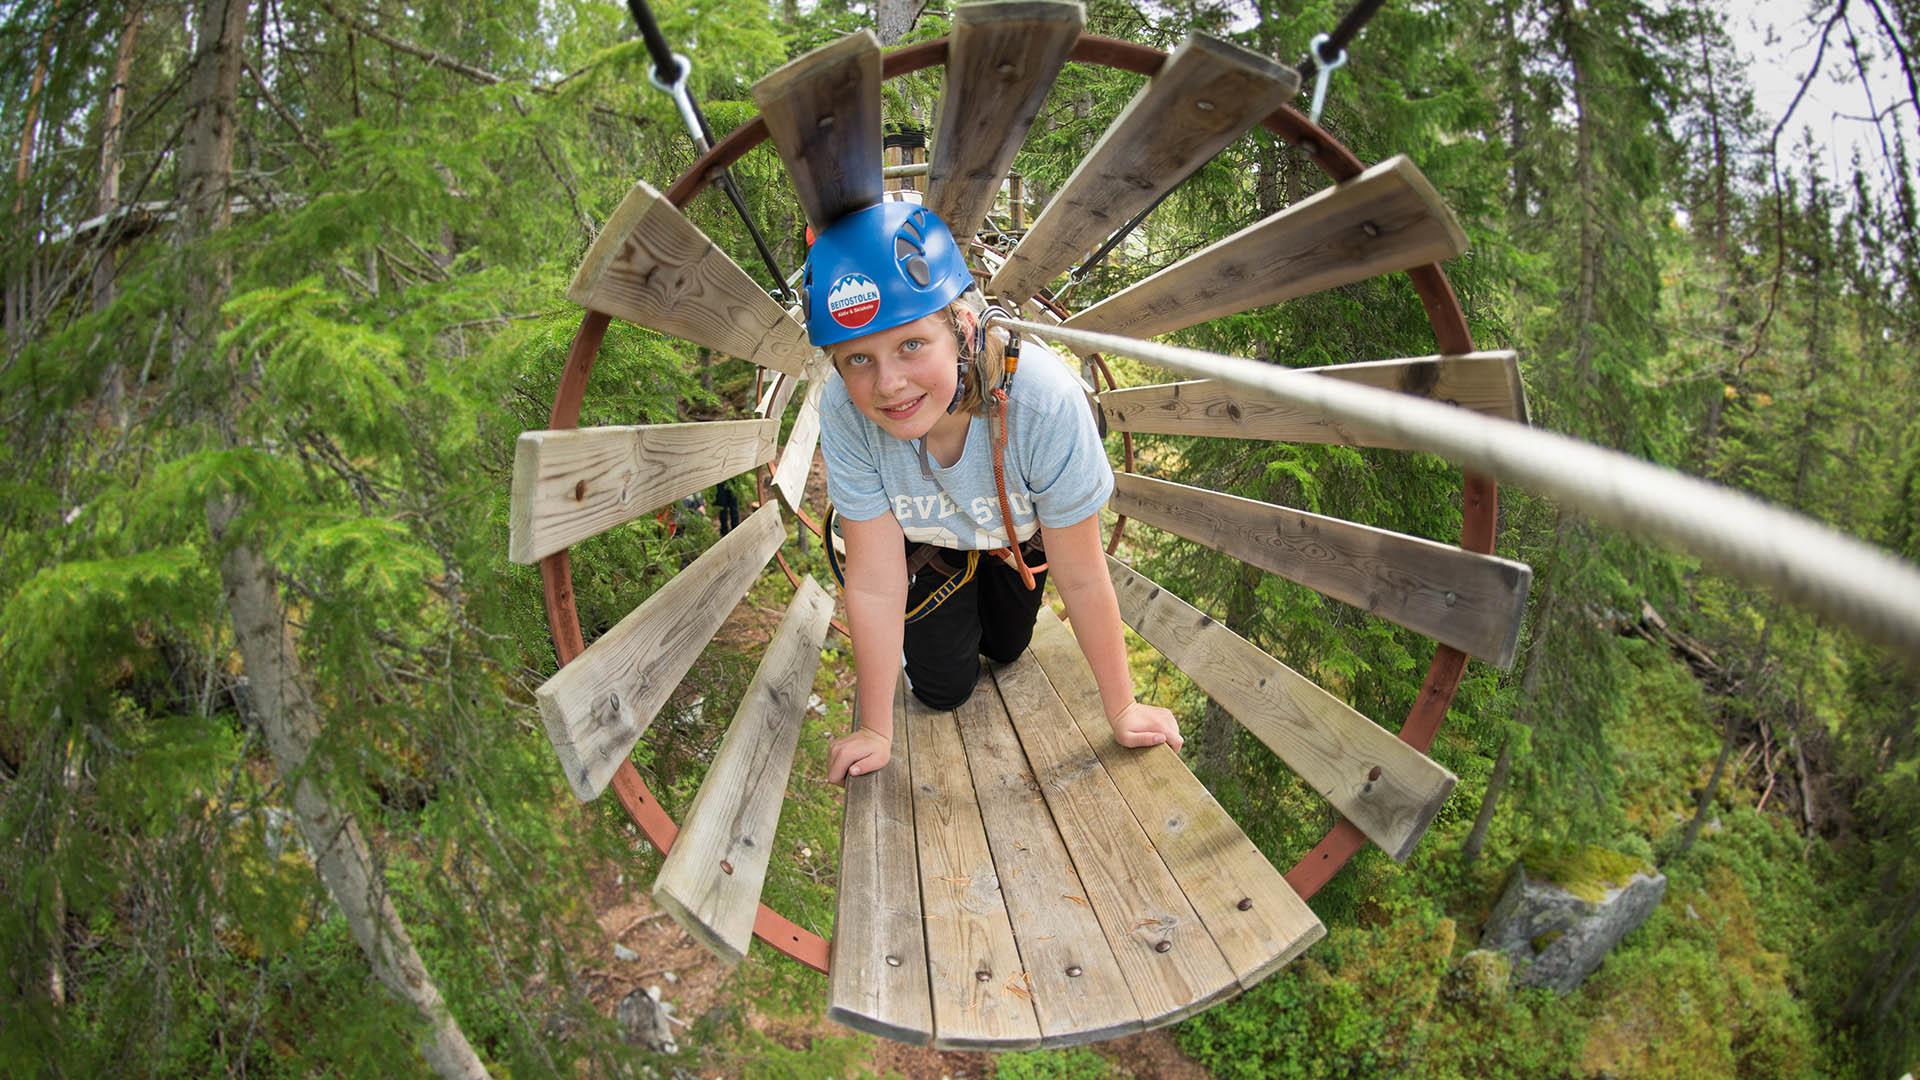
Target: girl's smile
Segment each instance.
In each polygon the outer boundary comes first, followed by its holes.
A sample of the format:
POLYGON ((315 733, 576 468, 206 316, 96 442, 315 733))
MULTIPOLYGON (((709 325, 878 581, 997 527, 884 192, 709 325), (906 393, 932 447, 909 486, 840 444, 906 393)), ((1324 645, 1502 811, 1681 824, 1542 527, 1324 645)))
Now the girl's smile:
POLYGON ((948 445, 957 436, 963 442, 970 415, 945 412, 958 384, 958 345, 946 313, 942 310, 908 324, 838 344, 832 348, 833 359, 855 407, 895 439, 910 440, 931 438, 934 444, 948 445))

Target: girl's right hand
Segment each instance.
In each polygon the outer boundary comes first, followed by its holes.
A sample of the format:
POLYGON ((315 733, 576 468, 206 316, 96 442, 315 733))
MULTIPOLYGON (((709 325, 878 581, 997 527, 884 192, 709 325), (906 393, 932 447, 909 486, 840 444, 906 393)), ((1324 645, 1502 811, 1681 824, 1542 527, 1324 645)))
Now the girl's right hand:
POLYGON ((891 743, 889 738, 864 727, 844 736, 833 739, 830 744, 827 780, 833 784, 843 785, 849 776, 855 777, 871 773, 883 767, 890 761, 891 743))

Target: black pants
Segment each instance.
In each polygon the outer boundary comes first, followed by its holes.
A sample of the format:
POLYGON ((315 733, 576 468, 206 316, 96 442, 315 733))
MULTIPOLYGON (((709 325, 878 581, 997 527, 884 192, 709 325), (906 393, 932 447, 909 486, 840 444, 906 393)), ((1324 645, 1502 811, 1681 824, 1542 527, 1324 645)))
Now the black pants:
MULTIPOLYGON (((924 618, 904 627, 905 668, 913 694, 929 707, 944 710, 956 708, 970 697, 980 673, 980 654, 1002 664, 1016 659, 1030 644, 1047 572, 1035 573, 1036 587, 1028 591, 1017 572, 998 558, 983 551, 975 577, 924 618)), ((948 580, 937 561, 918 572, 910 585, 906 604, 909 611, 948 580)), ((941 552, 950 567, 964 567, 965 552, 941 552)), ((1044 552, 1028 551, 1029 564, 1044 560, 1044 552)))

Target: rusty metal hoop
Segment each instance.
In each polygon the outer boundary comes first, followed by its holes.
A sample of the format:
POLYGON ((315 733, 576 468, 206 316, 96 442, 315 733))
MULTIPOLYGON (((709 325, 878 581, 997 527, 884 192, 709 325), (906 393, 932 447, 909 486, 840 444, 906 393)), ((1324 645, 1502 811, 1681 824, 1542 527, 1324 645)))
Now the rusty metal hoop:
MULTIPOLYGON (((1425 753, 1429 750, 1462 678, 1467 655, 1451 646, 1438 645, 1424 682, 1398 734, 1401 740, 1425 753)), ((550 429, 576 427, 584 393, 610 319, 607 314, 588 310, 574 338, 549 417, 550 429)), ((1338 183, 1358 175, 1365 166, 1348 148, 1290 106, 1283 106, 1261 121, 1266 129, 1307 153, 1328 178, 1338 183)), ((1407 272, 1427 314, 1440 354, 1469 353, 1474 348, 1459 301, 1442 269, 1434 263, 1407 272)), ((545 604, 559 665, 564 666, 585 650, 572 588, 568 549, 540 560, 545 604)), ((681 210, 722 171, 769 137, 764 118, 755 117, 709 149, 666 191, 667 200, 681 210)), ((1342 819, 1284 875, 1302 899, 1310 898, 1367 843, 1359 829, 1342 819)), ((611 782, 616 797, 633 822, 664 855, 679 831, 629 760, 622 763, 611 782)), ((829 969, 829 945, 825 938, 796 924, 761 903, 753 933, 776 950, 823 973, 829 969)), ((1490 478, 1463 471, 1461 548, 1491 554, 1497 518, 1497 487, 1490 478)), ((1068 59, 1153 76, 1168 55, 1158 48, 1082 33, 1068 59)), ((883 57, 883 78, 890 79, 946 62, 948 39, 942 38, 896 50, 883 57)))

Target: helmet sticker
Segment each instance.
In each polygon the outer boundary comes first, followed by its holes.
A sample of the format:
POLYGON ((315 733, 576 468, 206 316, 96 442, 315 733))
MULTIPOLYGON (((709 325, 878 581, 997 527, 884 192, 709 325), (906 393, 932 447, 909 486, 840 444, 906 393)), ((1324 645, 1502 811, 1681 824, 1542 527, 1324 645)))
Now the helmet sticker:
POLYGON ((842 276, 834 282, 827 298, 828 313, 837 324, 848 329, 857 329, 873 321, 880 308, 880 291, 875 282, 864 274, 855 273, 842 276))

